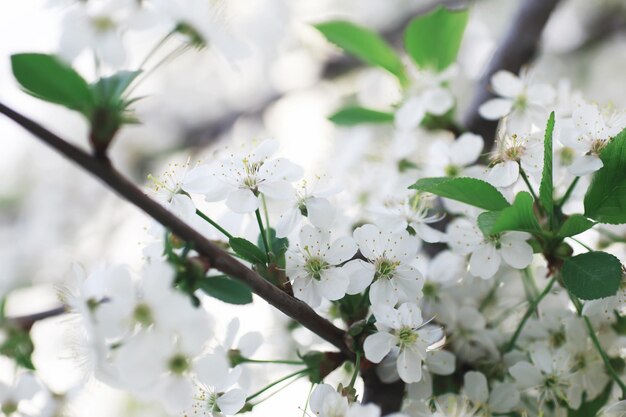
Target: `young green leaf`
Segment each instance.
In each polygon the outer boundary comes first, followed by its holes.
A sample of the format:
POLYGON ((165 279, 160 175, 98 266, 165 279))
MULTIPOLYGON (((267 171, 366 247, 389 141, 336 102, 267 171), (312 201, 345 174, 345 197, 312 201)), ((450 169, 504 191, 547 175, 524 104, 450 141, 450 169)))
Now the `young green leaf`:
POLYGON ((539 199, 549 219, 551 228, 554 222, 554 211, 553 188, 553 133, 555 122, 555 113, 552 112, 547 123, 544 142, 544 162, 542 175, 539 192, 539 199))
POLYGON ((69 109, 80 112, 88 118, 94 105, 94 98, 87 82, 70 66, 55 56, 35 53, 24 53, 11 56, 12 71, 18 82, 27 93, 42 100, 52 103, 61 105, 69 109))
POLYGON ((559 230, 558 237, 563 238, 577 235, 593 227, 595 223, 584 216, 579 214, 575 214, 567 218, 559 230))
POLYGON ((198 288, 208 295, 227 303, 240 305, 253 303, 252 290, 245 284, 225 276, 217 276, 215 277, 208 277, 199 281, 198 284, 198 288))
POLYGON ((384 112, 356 106, 351 107, 346 107, 341 109, 329 117, 329 120, 338 125, 346 126, 350 126, 367 123, 371 124, 392 123, 394 120, 394 116, 392 113, 384 112))
POLYGON ((622 266, 617 257, 607 253, 598 251, 596 252, 590 252, 565 259, 562 269, 562 276, 567 289, 577 297, 584 300, 590 300, 608 297, 616 294, 622 280, 623 276, 622 266))
POLYGON ((432 69, 438 72, 446 68, 455 61, 457 56, 469 15, 467 10, 459 11, 450 11, 442 6, 430 13, 416 18, 406 27, 404 35, 405 49, 419 67, 432 69))
MULTIPOLYGON (((284 255, 288 248, 289 242, 287 238, 279 238, 276 236, 276 232, 274 228, 269 228, 268 233, 270 238, 269 240, 269 244, 274 255, 280 256, 284 255)), ((257 245, 261 250, 265 251, 265 247, 264 242, 260 233, 257 239, 257 245)))
POLYGON ((477 221, 478 226, 482 233, 487 236, 492 234, 492 230, 497 220, 500 216, 502 212, 500 211, 489 211, 482 213, 478 216, 477 221))
POLYGON ((439 177, 437 178, 425 178, 419 180, 409 188, 434 194, 462 202, 477 207, 487 210, 502 210, 510 205, 504 197, 495 187, 484 181, 473 178, 459 178, 439 177))
POLYGON ((137 71, 120 71, 108 77, 103 77, 90 86, 93 92, 97 102, 100 104, 107 103, 126 103, 123 97, 124 93, 133 81, 143 72, 139 70, 137 71))
POLYGON ((403 63, 400 58, 389 44, 377 34, 368 29, 347 21, 343 21, 337 20, 314 25, 327 39, 347 52, 361 59, 371 65, 378 66, 385 69, 395 75, 403 84, 407 80, 403 63))
POLYGON ((626 128, 612 139, 601 152, 600 157, 603 163, 603 167, 595 173, 584 199, 585 215, 601 223, 620 224, 626 223, 626 128))
POLYGON ((519 192, 516 196, 512 205, 502 210, 491 228, 491 234, 500 233, 506 231, 540 232, 541 228, 535 215, 533 207, 533 197, 527 192, 519 192))
POLYGON ((232 250, 242 258, 247 261, 254 264, 260 263, 261 264, 265 264, 267 260, 265 253, 255 245, 251 242, 242 238, 234 237, 229 240, 229 244, 232 250))

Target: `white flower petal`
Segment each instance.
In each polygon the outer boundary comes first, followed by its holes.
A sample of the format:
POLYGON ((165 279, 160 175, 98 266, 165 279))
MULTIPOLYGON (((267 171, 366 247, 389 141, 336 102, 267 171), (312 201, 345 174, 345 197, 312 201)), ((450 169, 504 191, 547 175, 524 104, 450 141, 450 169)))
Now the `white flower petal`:
POLYGON ((490 120, 497 120, 509 114, 511 111, 513 105, 513 101, 509 99, 492 99, 482 104, 479 108, 479 114, 484 118, 490 120))
POLYGON ((513 268, 520 269, 525 268, 532 263, 533 257, 533 249, 527 242, 507 238, 507 234, 504 234, 500 240, 501 246, 500 253, 504 261, 513 268))
POLYGON ((245 404, 246 398, 246 394, 243 390, 239 389, 232 389, 222 394, 216 401, 219 407, 221 412, 229 415, 233 415, 237 413, 242 409, 245 404))
POLYGON ((458 137, 456 141, 451 146, 451 162, 455 165, 462 166, 466 166, 476 162, 482 151, 484 146, 484 141, 482 136, 467 132, 458 137))
POLYGON ((420 97, 412 97, 402 104, 395 114, 395 126, 400 130, 407 131, 415 129, 420 124, 426 113, 423 102, 420 97))
POLYGON ((368 336, 365 340, 363 347, 365 356, 370 362, 379 363, 391 350, 391 349, 395 344, 395 336, 386 332, 378 332, 368 336))
POLYGON ((603 162, 598 156, 594 155, 583 155, 575 158, 573 162, 567 167, 569 172, 573 175, 578 176, 583 176, 594 172, 598 170, 603 167, 603 162))
POLYGON ((494 276, 500 267, 501 257, 494 245, 488 244, 483 244, 476 250, 472 254, 470 258, 470 272, 472 275, 480 277, 484 279, 488 279, 494 276))
POLYGON ((259 201, 252 191, 248 189, 239 189, 229 193, 226 202, 226 204, 229 209, 237 213, 249 213, 255 211, 259 206, 259 201))
POLYGON ((410 348, 406 348, 399 353, 397 364, 397 369, 401 379, 406 383, 410 383, 419 382, 422 377, 422 358, 420 354, 410 348))
POLYGON ((499 95, 503 97, 514 98, 523 92, 524 84, 520 78, 511 72, 504 70, 500 70, 493 75, 491 81, 491 85, 494 91, 499 95))
POLYGON ((464 374, 464 389, 465 393, 469 399, 476 403, 486 403, 489 398, 489 391, 485 375, 480 372, 471 371, 464 374))
POLYGON ((494 186, 503 188, 508 187, 512 185, 518 180, 519 176, 519 166, 517 162, 513 161, 504 161, 506 162, 499 163, 493 166, 490 170, 487 177, 487 181, 494 186))

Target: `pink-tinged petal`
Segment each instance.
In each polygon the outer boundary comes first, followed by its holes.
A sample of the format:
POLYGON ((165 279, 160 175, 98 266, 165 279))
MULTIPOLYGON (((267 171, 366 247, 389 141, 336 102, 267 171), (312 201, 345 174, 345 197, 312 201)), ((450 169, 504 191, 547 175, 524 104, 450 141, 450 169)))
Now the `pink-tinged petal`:
POLYGON ((491 99, 486 102, 479 107, 479 114, 484 118, 490 120, 497 120, 509 114, 513 106, 513 101, 509 99, 491 99))
POLYGON ((395 346, 395 336, 386 332, 377 332, 367 337, 363 345, 365 356, 368 360, 374 363, 378 363, 390 352, 392 347, 395 346))

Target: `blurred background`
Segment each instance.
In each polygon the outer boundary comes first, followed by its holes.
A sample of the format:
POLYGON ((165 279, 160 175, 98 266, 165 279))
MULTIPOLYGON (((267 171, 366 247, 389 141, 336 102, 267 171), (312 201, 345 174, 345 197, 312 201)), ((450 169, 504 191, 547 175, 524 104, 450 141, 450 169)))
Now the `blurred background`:
MULTIPOLYGON (((365 148, 386 131, 337 128, 326 117, 345 102, 357 100, 373 108, 384 108, 397 99, 399 93, 391 76, 381 70, 363 67, 328 44, 310 24, 340 17, 377 30, 395 45, 401 45, 402 29, 411 18, 438 2, 422 0, 229 0, 223 16, 231 33, 245 43, 251 54, 233 63, 214 50, 192 51, 161 67, 137 89, 137 95, 146 97, 135 105, 142 124, 127 128, 115 139, 110 155, 116 165, 138 183, 145 184, 148 173, 159 175, 172 163, 210 159, 214 149, 271 137, 281 141, 280 153, 315 174, 332 161, 351 171, 351 156, 341 152, 342 144, 362 141, 365 148)), ((88 268, 105 263, 124 263, 138 270, 149 242, 149 219, 6 119, 0 117, 0 298, 8 294, 7 315, 29 314, 58 305, 57 288, 68 282, 73 261, 88 268)), ((565 93, 571 85, 592 100, 626 107, 626 2, 622 0, 562 0, 543 33, 540 54, 531 65, 535 77, 558 86, 565 93)), ((11 74, 9 56, 18 52, 58 52, 68 1, 33 0, 0 2, 0 100, 86 149, 87 124, 76 114, 35 99, 21 92, 11 74)), ((33 329, 35 367, 52 390, 75 397, 72 410, 75 416, 159 416, 161 412, 150 405, 94 382, 77 390, 80 374, 72 345, 71 323, 61 317, 39 322, 33 329)), ((457 114, 463 114, 475 83, 512 20, 512 15, 524 0, 478 0, 454 4, 470 6, 471 13, 459 59, 461 74, 452 87, 459 101, 457 114)), ((240 317, 243 329, 262 331, 268 340, 275 340, 288 327, 287 319, 259 300, 250 306, 235 307, 207 300, 207 308, 219 311, 220 317, 240 317)), ((252 416, 297 415, 305 405, 309 384, 300 380, 254 410, 252 416)), ((158 29, 130 33, 124 39, 126 55, 123 67, 135 68, 158 39, 158 29)), ((220 204, 206 210, 246 235, 247 222, 225 214, 220 204)), ((85 78, 93 78, 93 63, 84 53, 74 62, 85 78)), ((258 386, 289 371, 277 367, 276 374, 251 375, 251 385, 258 386)), ((293 350, 293 346, 278 346, 267 343, 260 352, 276 357, 293 350)), ((10 361, 0 358, 0 382, 12 371, 10 361)), ((310 345, 312 335, 302 330, 297 342, 310 345)), ((221 320, 221 333, 229 320, 221 320)))

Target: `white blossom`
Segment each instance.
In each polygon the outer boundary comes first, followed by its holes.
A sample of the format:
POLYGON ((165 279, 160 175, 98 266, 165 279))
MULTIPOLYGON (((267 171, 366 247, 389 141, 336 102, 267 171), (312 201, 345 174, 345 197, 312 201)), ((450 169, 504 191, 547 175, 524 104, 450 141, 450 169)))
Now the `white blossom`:
POLYGON ((414 303, 403 303, 397 310, 385 304, 376 306, 374 312, 377 320, 376 325, 379 331, 367 337, 364 343, 364 350, 366 358, 374 363, 378 363, 393 350, 397 350, 398 354, 396 364, 399 376, 406 383, 419 382, 422 377, 422 363, 426 358, 427 353, 435 343, 439 342, 443 337, 442 328, 423 323, 420 308, 414 303))
POLYGON ((533 126, 544 126, 548 114, 547 107, 555 100, 555 90, 547 84, 538 84, 532 83, 531 76, 524 71, 519 77, 509 71, 501 70, 494 74, 491 81, 492 90, 500 97, 489 100, 480 106, 479 111, 480 115, 486 119, 495 120, 506 117, 507 131, 511 134, 526 134, 530 132, 533 126))
POLYGON ((419 272, 411 263, 415 259, 419 246, 418 240, 410 235, 405 230, 397 232, 383 231, 373 225, 364 225, 354 230, 354 237, 360 251, 366 260, 356 259, 345 266, 350 272, 351 276, 347 294, 353 294, 360 293, 371 284, 369 295, 370 300, 373 305, 394 305, 399 301, 415 301, 420 294, 423 283, 423 278, 419 272))
POLYGON ((329 231, 322 230, 306 224, 301 230, 299 244, 289 250, 286 255, 287 265, 287 276, 292 280, 294 295, 314 307, 319 306, 322 299, 337 300, 345 295, 350 283, 350 277, 347 270, 339 265, 353 258, 357 250, 354 240, 350 237, 339 238, 331 243, 331 236, 329 231))

